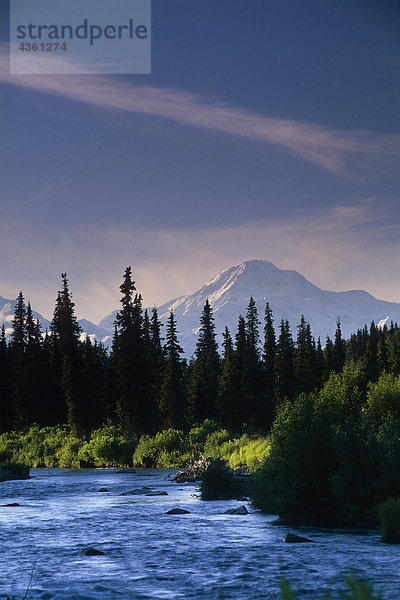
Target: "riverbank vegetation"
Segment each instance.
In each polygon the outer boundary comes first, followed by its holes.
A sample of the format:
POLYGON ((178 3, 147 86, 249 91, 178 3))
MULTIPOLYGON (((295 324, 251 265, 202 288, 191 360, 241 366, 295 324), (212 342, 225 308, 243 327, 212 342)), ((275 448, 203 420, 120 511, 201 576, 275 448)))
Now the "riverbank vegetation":
POLYGON ((256 473, 253 492, 253 502, 256 507, 279 516, 287 522, 333 525, 347 525, 361 523, 377 523, 377 505, 389 497, 400 498, 400 377, 392 374, 384 374, 375 382, 367 383, 362 370, 345 367, 341 373, 332 375, 321 391, 308 394, 301 394, 294 403, 286 402, 280 408, 271 433, 271 446, 268 458, 256 473))
POLYGON ((386 543, 393 543, 400 544, 400 498, 395 499, 393 498, 387 498, 379 507, 379 514, 382 533, 382 540, 386 543))
POLYGON ((224 332, 222 354, 218 350, 212 306, 206 301, 200 320, 196 351, 190 360, 183 359, 174 313, 170 313, 163 332, 156 308, 149 314, 144 309, 128 266, 121 285, 121 310, 117 313, 111 351, 81 335, 66 274, 62 274, 62 281, 49 331, 44 335, 21 291, 16 304, 11 335, 8 339, 4 326, 0 338, 0 460, 12 460, 34 466, 78 466, 80 461, 97 466, 176 467, 202 454, 225 460, 232 468, 247 465, 256 471, 252 502, 257 507, 294 522, 346 524, 376 520, 378 504, 389 497, 400 497, 400 328, 395 324, 379 327, 373 323, 354 333, 349 340, 343 340, 338 320, 334 339, 315 340, 308 323, 302 317, 294 338, 287 321, 282 320, 276 334, 272 312, 267 302, 262 327, 254 300, 250 297, 245 316, 239 316, 236 333, 224 332))
POLYGON ((25 464, 10 462, 0 462, 0 482, 12 480, 24 479, 28 479, 30 471, 29 467, 25 464))
POLYGON ((248 465, 254 470, 262 462, 269 450, 269 438, 255 438, 246 434, 236 438, 230 436, 226 430, 219 429, 216 422, 206 420, 201 426, 195 427, 187 431, 169 429, 152 436, 145 435, 138 439, 127 440, 120 427, 108 424, 92 432, 89 440, 82 440, 75 435, 70 426, 64 426, 40 428, 36 425, 21 431, 0 434, 0 460, 20 462, 35 467, 54 467, 77 468, 81 462, 96 467, 119 467, 134 466, 140 468, 165 468, 182 467, 190 460, 202 455, 220 457, 233 468, 248 465))

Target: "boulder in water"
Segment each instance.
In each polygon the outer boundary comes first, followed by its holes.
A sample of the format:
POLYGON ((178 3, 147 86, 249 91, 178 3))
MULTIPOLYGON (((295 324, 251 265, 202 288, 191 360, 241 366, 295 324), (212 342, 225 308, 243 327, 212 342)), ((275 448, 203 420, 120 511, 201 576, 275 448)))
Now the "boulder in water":
POLYGON ((169 494, 165 491, 152 491, 147 493, 146 492, 145 496, 164 496, 169 494))
POLYGON ((179 508, 175 508, 166 512, 165 514, 170 514, 174 515, 177 514, 190 514, 190 511, 183 509, 179 508))
POLYGON ((15 503, 11 503, 3 505, 3 507, 19 507, 22 505, 16 502, 15 503))
POLYGON ((136 488, 132 490, 120 494, 121 496, 134 495, 144 495, 150 492, 151 492, 151 488, 145 486, 141 488, 136 488))
POLYGON ((84 548, 79 554, 85 556, 100 556, 105 554, 105 553, 97 549, 90 547, 86 547, 88 548, 84 548))
POLYGON ((106 488, 101 488, 97 491, 100 492, 108 492, 110 491, 106 488))
POLYGON ((292 533, 287 533, 283 539, 284 543, 304 543, 311 542, 313 541, 309 539, 292 533))
POLYGON ((246 506, 242 505, 241 507, 228 509, 224 514, 230 514, 245 515, 249 514, 248 510, 247 510, 246 506))

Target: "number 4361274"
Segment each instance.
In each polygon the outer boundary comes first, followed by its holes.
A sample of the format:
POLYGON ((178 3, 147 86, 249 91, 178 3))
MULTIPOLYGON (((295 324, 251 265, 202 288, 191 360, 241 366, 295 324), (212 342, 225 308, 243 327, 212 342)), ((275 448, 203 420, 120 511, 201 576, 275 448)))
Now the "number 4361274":
POLYGON ((40 43, 32 43, 24 42, 19 45, 19 50, 24 51, 32 51, 53 52, 58 50, 62 51, 66 51, 67 47, 66 42, 62 43, 63 44, 57 43, 44 42, 40 43))

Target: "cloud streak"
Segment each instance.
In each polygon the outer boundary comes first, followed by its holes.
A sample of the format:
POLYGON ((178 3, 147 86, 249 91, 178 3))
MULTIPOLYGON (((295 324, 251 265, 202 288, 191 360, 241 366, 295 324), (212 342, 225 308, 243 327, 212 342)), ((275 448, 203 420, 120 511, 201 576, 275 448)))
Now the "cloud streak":
POLYGON ((174 88, 145 85, 136 85, 114 76, 54 75, 50 76, 32 75, 9 75, 8 48, 3 45, 0 49, 0 81, 35 92, 54 95, 104 109, 168 119, 185 126, 227 135, 253 142, 280 147, 301 159, 314 164, 337 176, 354 179, 361 166, 393 160, 397 162, 400 156, 400 134, 380 134, 369 131, 351 131, 339 130, 305 122, 286 119, 272 118, 247 109, 174 88))

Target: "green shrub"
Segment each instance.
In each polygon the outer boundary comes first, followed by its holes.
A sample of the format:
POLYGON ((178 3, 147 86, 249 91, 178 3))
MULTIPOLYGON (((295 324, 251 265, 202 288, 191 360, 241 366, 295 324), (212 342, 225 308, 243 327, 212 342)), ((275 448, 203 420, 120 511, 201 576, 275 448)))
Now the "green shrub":
POLYGON ((382 541, 389 543, 400 543, 400 498, 395 499, 389 498, 382 503, 381 503, 378 509, 380 519, 382 534, 382 541))
POLYGON ((279 515, 286 522, 331 525, 349 525, 361 520, 369 520, 371 508, 382 496, 382 458, 378 442, 365 416, 366 392, 361 375, 345 368, 342 373, 332 375, 320 393, 302 394, 292 403, 287 403, 281 406, 272 430, 270 452, 255 476, 251 493, 253 505, 266 512, 279 515))
POLYGON ((203 475, 200 486, 201 494, 201 498, 204 500, 218 500, 234 498, 238 495, 238 487, 235 482, 232 470, 221 460, 215 459, 217 460, 212 461, 203 475))
POLYGON ((189 455, 187 452, 187 440, 182 430, 169 429, 158 433, 154 438, 147 435, 141 437, 133 455, 133 465, 138 467, 149 468, 155 468, 160 467, 169 468, 182 466, 189 455))
POLYGON ((218 424, 214 421, 210 419, 206 419, 203 423, 199 425, 192 428, 188 433, 188 443, 190 451, 193 455, 193 458, 197 458, 200 454, 204 454, 204 448, 208 437, 218 430, 219 428, 218 424))
POLYGON ((209 434, 206 439, 204 445, 203 455, 216 458, 221 456, 221 449, 222 445, 230 439, 230 435, 227 430, 217 430, 209 434))
POLYGON ((29 466, 19 463, 8 462, 4 462, 0 464, 0 482, 10 480, 25 479, 29 478, 29 473, 30 471, 29 466))
POLYGON ((92 432, 90 440, 79 449, 78 455, 79 459, 93 464, 97 467, 123 467, 132 465, 132 456, 137 444, 136 440, 127 441, 122 432, 122 428, 108 424, 92 432))

